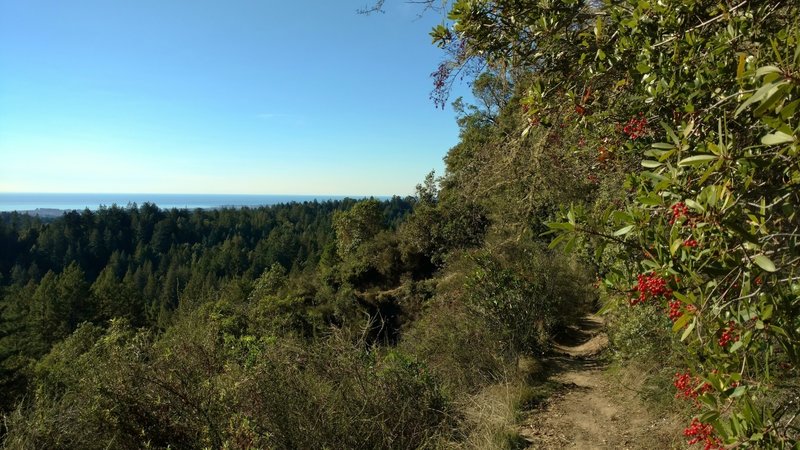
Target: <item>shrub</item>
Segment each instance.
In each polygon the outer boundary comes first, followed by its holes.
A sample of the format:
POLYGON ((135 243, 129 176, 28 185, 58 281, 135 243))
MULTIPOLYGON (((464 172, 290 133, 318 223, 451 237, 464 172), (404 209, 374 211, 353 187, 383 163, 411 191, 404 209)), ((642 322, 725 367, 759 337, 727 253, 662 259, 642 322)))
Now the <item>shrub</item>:
POLYGON ((476 255, 474 259, 475 267, 467 279, 467 298, 472 309, 485 318, 509 351, 533 354, 547 350, 549 338, 558 330, 573 322, 584 313, 593 302, 594 295, 585 272, 567 258, 548 254, 534 246, 517 245, 505 251, 483 252, 476 255))

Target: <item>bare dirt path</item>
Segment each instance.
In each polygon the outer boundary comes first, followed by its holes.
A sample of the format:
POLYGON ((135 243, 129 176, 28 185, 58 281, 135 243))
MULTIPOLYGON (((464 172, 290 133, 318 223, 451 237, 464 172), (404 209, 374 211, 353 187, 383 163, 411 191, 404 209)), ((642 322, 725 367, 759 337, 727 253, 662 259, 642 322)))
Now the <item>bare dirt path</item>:
POLYGON ((544 405, 530 413, 521 425, 520 434, 534 449, 636 449, 673 448, 672 437, 665 429, 667 419, 656 417, 645 408, 635 392, 621 387, 605 369, 605 364, 599 356, 609 341, 603 330, 603 320, 596 316, 586 316, 578 326, 572 329, 558 340, 555 346, 555 354, 544 361, 550 374, 549 381, 558 383, 560 388, 544 405))

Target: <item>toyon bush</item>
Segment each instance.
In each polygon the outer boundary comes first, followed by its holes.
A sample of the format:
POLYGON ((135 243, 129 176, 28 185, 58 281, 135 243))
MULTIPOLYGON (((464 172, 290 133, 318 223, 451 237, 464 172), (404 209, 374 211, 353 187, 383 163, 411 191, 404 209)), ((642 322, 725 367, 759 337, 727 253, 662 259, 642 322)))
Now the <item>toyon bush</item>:
POLYGON ((553 247, 584 248, 594 261, 611 298, 605 308, 639 308, 650 303, 671 320, 675 340, 681 342, 683 367, 675 376, 676 395, 696 405, 684 431, 688 444, 714 448, 800 448, 796 416, 800 410, 799 355, 800 339, 800 135, 800 4, 795 1, 658 0, 582 1, 463 0, 452 3, 448 23, 433 30, 432 36, 443 48, 460 41, 459 62, 479 59, 491 69, 508 74, 519 94, 523 138, 545 141, 547 151, 569 149, 585 161, 585 171, 595 196, 574 204, 549 224, 553 247))

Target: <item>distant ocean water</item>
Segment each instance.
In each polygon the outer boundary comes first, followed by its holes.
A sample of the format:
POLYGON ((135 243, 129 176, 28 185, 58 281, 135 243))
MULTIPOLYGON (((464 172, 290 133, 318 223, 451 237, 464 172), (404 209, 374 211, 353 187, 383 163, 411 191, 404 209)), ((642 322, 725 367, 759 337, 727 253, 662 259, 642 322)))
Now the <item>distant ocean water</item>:
MULTIPOLYGON (((98 193, 94 194, 86 193, 0 193, 0 211, 32 211, 38 209, 81 210, 85 209, 96 210, 102 205, 107 206, 116 205, 122 208, 134 203, 141 205, 147 202, 155 204, 161 209, 184 208, 255 207, 272 205, 291 202, 338 200, 347 198, 344 196, 308 195, 239 195, 205 194, 126 194, 112 193, 108 194, 98 193)), ((351 196, 351 198, 364 198, 360 196, 351 196)))

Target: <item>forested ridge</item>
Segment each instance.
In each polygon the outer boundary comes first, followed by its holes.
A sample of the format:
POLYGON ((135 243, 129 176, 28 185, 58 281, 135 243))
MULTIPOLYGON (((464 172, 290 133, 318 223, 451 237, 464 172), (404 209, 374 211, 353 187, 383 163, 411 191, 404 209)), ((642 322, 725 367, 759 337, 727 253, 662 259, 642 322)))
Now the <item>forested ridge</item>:
POLYGON ((798 448, 800 303, 798 107, 800 103, 800 8, 795 1, 716 1, 460 0, 419 2, 446 18, 431 34, 446 56, 434 77, 433 101, 444 106, 453 82, 470 79, 474 100, 454 99, 461 140, 445 155, 445 174, 428 174, 412 198, 292 204, 253 209, 163 210, 150 204, 69 213, 51 222, 13 213, 0 216, 0 355, 5 448, 523 448, 530 444, 517 428, 523 414, 540 406, 556 390, 543 365, 555 338, 574 328, 587 313, 601 312, 610 342, 605 356, 619 385, 635 377, 637 394, 653 412, 683 424, 632 444, 635 448, 798 448))

